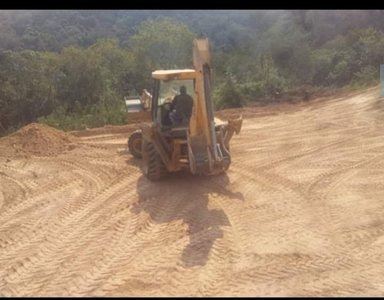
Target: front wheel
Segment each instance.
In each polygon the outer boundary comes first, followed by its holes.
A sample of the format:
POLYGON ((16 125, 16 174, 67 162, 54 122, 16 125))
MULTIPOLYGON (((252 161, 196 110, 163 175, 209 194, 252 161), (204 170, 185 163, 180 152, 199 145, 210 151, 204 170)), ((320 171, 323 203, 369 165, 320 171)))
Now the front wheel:
POLYGON ((135 130, 130 136, 128 140, 128 147, 130 152, 134 157, 138 158, 142 158, 142 135, 141 130, 135 130))

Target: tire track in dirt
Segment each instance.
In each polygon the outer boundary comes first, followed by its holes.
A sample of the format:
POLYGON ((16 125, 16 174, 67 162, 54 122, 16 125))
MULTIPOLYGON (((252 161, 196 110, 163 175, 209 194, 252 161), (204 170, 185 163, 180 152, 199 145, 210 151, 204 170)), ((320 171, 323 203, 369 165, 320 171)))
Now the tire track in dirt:
MULTIPOLYGON (((273 180, 277 178, 273 178, 275 177, 275 175, 271 175, 271 180, 273 183, 273 180)), ((260 171, 258 168, 254 168, 255 172, 260 171)), ((292 184, 289 185, 292 186, 292 184)), ((263 175, 265 175, 264 173, 263 175)))
MULTIPOLYGON (((73 251, 76 253, 79 246, 75 241, 77 241, 79 237, 84 236, 86 230, 90 230, 86 227, 83 227, 79 229, 72 229, 72 231, 76 231, 70 234, 58 231, 60 232, 55 231, 52 235, 52 241, 44 247, 44 243, 40 248, 40 253, 44 252, 44 259, 36 262, 34 267, 40 266, 40 269, 46 265, 50 268, 54 267, 56 263, 53 262, 61 263, 61 261, 57 259, 55 255, 49 254, 53 251, 58 252, 57 250, 52 250, 55 249, 66 248, 72 246, 73 251), (66 242, 67 237, 70 239, 66 242), (74 247, 75 244, 78 247, 74 247), (47 259, 51 259, 48 262, 47 259), (59 240, 56 239, 59 238, 59 240)), ((33 278, 34 274, 30 272, 24 274, 33 278)), ((107 193, 106 200, 112 199, 108 196, 109 193, 107 193)), ((73 223, 76 221, 72 219, 69 223, 73 223)), ((92 220, 85 219, 89 222, 92 220)), ((81 213, 84 214, 83 210, 81 213)), ((48 273, 47 271, 44 273, 48 273)), ((68 226, 65 227, 68 228, 68 226)), ((54 272, 54 270, 51 271, 54 272)))

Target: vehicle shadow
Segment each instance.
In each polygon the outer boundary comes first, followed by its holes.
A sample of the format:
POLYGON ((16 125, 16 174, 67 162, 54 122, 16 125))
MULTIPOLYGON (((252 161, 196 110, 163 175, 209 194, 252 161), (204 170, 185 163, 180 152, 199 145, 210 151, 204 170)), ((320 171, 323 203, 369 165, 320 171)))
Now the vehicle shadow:
POLYGON ((192 267, 197 265, 204 266, 208 260, 210 251, 216 239, 223 238, 222 226, 231 226, 230 222, 225 212, 221 209, 209 209, 208 205, 212 198, 219 195, 223 196, 236 200, 243 200, 242 193, 234 193, 228 189, 230 182, 227 174, 223 174, 212 176, 194 176, 185 172, 177 172, 158 182, 151 182, 142 176, 138 179, 137 186, 138 202, 134 204, 131 210, 132 213, 139 214, 143 211, 149 213, 152 220, 156 223, 167 223, 178 220, 183 220, 184 223, 188 225, 189 244, 184 249, 182 255, 182 262, 185 267, 192 267))
POLYGON ((141 159, 133 157, 132 155, 130 158, 129 157, 126 161, 125 160, 126 164, 140 168, 141 166, 141 161, 142 163, 141 159))

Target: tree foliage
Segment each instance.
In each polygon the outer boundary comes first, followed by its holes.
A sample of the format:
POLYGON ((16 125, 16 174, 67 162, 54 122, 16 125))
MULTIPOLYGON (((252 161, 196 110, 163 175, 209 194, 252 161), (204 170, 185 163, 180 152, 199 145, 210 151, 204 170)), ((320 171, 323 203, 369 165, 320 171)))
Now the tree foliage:
POLYGON ((149 85, 151 81, 150 75, 152 71, 159 69, 180 69, 193 67, 192 54, 192 44, 195 34, 184 24, 168 20, 155 21, 149 20, 142 23, 137 29, 136 34, 131 37, 129 45, 132 53, 135 58, 135 62, 134 73, 144 75, 135 90, 139 91, 149 85))

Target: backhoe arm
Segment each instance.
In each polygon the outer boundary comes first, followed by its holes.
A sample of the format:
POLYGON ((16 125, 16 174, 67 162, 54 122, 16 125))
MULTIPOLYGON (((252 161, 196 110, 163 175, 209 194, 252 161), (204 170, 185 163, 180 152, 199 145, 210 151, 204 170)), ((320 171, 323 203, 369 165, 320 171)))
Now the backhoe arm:
POLYGON ((227 146, 234 132, 238 133, 240 131, 242 122, 241 118, 230 122, 221 130, 216 131, 212 95, 212 79, 211 60, 208 39, 195 39, 193 43, 193 58, 196 75, 195 80, 195 94, 193 110, 190 122, 189 131, 187 135, 188 139, 188 146, 190 161, 190 168, 192 173, 212 173, 219 172, 228 167, 230 163, 230 154, 227 146))

